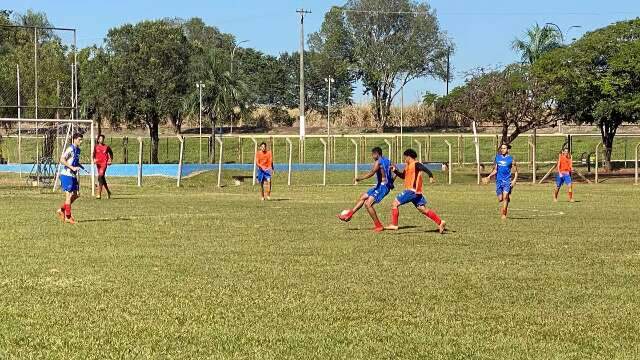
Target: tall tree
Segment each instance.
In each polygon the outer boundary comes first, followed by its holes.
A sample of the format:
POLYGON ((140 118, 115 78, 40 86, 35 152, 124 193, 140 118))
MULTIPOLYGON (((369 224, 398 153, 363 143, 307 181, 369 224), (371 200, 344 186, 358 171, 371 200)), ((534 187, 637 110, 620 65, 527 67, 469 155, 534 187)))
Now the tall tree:
POLYGON ((189 44, 182 30, 170 22, 162 20, 158 21, 144 21, 134 25, 126 25, 110 30, 106 38, 105 49, 110 58, 112 82, 114 87, 110 108, 115 110, 115 116, 120 116, 129 124, 134 126, 142 122, 148 129, 151 139, 151 161, 158 164, 159 127, 162 121, 170 116, 175 109, 180 107, 188 86, 186 69, 189 63, 189 44))
POLYGON ((540 58, 534 65, 534 71, 538 80, 549 85, 548 101, 554 103, 558 113, 567 119, 582 123, 594 124, 599 127, 605 150, 605 159, 607 167, 611 168, 611 157, 615 135, 622 122, 638 122, 640 118, 640 64, 640 19, 636 19, 617 23, 589 33, 568 47, 556 50, 540 58))
POLYGON ((326 15, 319 33, 311 36, 315 43, 328 57, 347 62, 356 75, 356 79, 361 80, 366 93, 371 93, 374 103, 374 115, 380 131, 384 128, 390 113, 390 108, 400 88, 413 79, 424 77, 432 77, 445 80, 446 74, 446 56, 452 46, 450 41, 440 29, 435 13, 427 3, 410 0, 348 0, 343 8, 333 7, 326 15))
POLYGON ((437 100, 439 107, 477 123, 496 123, 501 126, 502 142, 508 144, 512 142, 521 134, 538 127, 549 125, 556 120, 553 109, 553 104, 547 102, 545 96, 547 90, 532 79, 528 65, 515 64, 500 70, 485 71, 481 69, 472 72, 464 85, 456 88, 448 95, 437 100))
POLYGON ((512 43, 512 49, 520 53, 523 63, 532 64, 545 53, 562 46, 562 34, 559 29, 547 25, 542 27, 536 24, 527 30, 523 38, 516 38, 512 43))

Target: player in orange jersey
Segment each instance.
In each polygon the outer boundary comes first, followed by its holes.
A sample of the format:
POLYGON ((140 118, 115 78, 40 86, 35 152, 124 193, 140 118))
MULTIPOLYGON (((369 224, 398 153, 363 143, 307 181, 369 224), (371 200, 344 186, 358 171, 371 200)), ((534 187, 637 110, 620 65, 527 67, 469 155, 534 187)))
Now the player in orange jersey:
POLYGON ((556 165, 558 172, 556 179, 556 186, 554 190, 553 197, 554 202, 558 202, 558 196, 560 189, 565 184, 568 188, 568 197, 570 202, 574 202, 573 195, 573 186, 572 181, 571 174, 573 170, 572 159, 568 148, 563 148, 563 149, 559 156, 558 161, 556 165))
POLYGON ((260 184, 261 188, 261 200, 270 200, 271 192, 271 179, 274 171, 272 151, 267 150, 267 146, 264 142, 260 144, 259 150, 256 154, 257 176, 257 180, 260 184))
POLYGON ((392 205, 392 224, 386 227, 387 230, 398 230, 399 211, 398 207, 404 204, 411 202, 416 208, 421 213, 435 222, 438 227, 438 231, 442 234, 445 230, 445 224, 435 212, 426 207, 427 201, 423 195, 423 186, 422 171, 428 174, 431 184, 435 181, 432 173, 426 166, 416 160, 418 154, 412 149, 408 149, 402 154, 404 155, 405 169, 401 171, 394 169, 394 174, 404 180, 405 190, 397 196, 392 205))

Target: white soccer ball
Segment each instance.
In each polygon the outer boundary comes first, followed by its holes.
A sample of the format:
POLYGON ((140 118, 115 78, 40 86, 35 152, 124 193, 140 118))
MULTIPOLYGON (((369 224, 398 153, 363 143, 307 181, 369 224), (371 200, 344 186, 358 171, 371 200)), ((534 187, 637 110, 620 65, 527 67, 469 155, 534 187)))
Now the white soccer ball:
POLYGON ((340 212, 341 216, 345 216, 349 214, 349 210, 344 210, 340 212))

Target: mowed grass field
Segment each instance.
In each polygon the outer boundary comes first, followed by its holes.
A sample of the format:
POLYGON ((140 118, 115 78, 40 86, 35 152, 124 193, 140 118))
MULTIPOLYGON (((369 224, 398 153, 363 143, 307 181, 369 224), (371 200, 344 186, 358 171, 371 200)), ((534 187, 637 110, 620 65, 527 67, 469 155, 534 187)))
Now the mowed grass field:
MULTIPOLYGON (((211 173, 185 179, 183 189, 161 181, 140 189, 124 184, 113 184, 114 199, 97 201, 85 196, 73 206, 78 225, 62 225, 53 214, 63 195, 0 185, 0 358, 295 358, 547 359, 635 359, 640 358, 640 187, 619 184, 577 185, 575 203, 551 202, 551 185, 516 187, 510 220, 500 220, 493 186, 439 184, 425 187, 431 206, 448 222, 450 231, 439 236, 433 223, 407 205, 400 209, 400 231, 376 234, 364 209, 348 224, 340 223, 334 215, 351 204, 366 186, 296 187, 275 186, 274 201, 258 202, 257 189, 248 185, 215 189, 211 173)), ((389 221, 391 196, 376 208, 385 223, 389 221)))

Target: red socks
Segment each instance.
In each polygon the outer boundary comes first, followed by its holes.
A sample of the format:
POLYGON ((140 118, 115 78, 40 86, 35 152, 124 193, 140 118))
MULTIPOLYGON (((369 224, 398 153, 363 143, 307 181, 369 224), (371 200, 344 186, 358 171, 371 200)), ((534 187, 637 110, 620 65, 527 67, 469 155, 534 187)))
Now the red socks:
POLYGON ((71 218, 71 205, 65 204, 63 208, 64 209, 65 217, 67 218, 71 218))
POLYGON ((393 225, 397 226, 399 221, 399 209, 397 208, 393 208, 392 211, 392 225, 393 225))
POLYGON ((568 194, 569 200, 572 200, 573 198, 573 193, 571 190, 568 194))
POLYGON ((428 211, 426 214, 426 216, 436 223, 438 225, 440 225, 442 221, 441 220, 439 216, 434 212, 432 210, 428 210, 428 211))
POLYGON ((382 228, 384 227, 382 223, 378 220, 374 222, 375 229, 376 228, 382 228))

